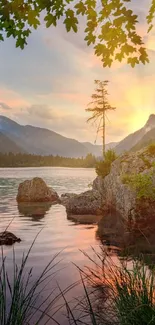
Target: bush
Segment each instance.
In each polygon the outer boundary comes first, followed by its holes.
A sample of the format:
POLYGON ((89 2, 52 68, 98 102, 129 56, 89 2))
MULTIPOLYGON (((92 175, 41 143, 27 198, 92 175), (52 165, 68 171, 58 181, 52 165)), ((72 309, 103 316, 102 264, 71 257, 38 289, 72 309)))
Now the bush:
POLYGON ((153 143, 149 145, 147 149, 147 151, 151 156, 155 156, 155 143, 153 143))
POLYGON ((107 161, 100 161, 96 163, 96 171, 97 175, 103 177, 101 178, 105 178, 105 176, 106 176, 110 173, 111 163, 110 163, 107 161))
POLYGON ((144 198, 145 199, 155 199, 155 188, 153 184, 152 176, 152 172, 151 172, 147 174, 127 174, 122 176, 122 180, 123 184, 125 184, 129 185, 132 189, 136 191, 137 195, 137 198, 140 199, 144 198))
POLYGON ((111 163, 117 159, 117 156, 114 150, 113 149, 109 149, 105 154, 105 161, 107 161, 111 162, 111 163))
POLYGON ((105 160, 102 161, 98 161, 96 164, 96 171, 97 175, 103 177, 101 178, 105 178, 105 176, 106 176, 110 173, 111 165, 114 160, 116 160, 117 156, 114 150, 110 149, 105 153, 105 160))

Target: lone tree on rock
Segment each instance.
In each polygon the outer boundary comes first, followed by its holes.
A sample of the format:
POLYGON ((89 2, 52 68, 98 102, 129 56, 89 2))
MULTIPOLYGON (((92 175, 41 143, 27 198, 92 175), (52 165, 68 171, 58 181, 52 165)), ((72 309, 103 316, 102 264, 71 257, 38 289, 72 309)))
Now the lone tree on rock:
POLYGON ((103 160, 105 157, 105 126, 106 112, 109 110, 115 110, 116 108, 111 106, 109 103, 107 98, 108 94, 107 88, 108 82, 107 80, 103 81, 97 80, 95 80, 95 85, 97 85, 97 88, 95 89, 95 93, 91 95, 92 100, 93 101, 89 103, 89 107, 85 110, 92 113, 92 116, 86 121, 89 122, 93 121, 94 122, 99 121, 98 130, 102 130, 103 142, 103 160))

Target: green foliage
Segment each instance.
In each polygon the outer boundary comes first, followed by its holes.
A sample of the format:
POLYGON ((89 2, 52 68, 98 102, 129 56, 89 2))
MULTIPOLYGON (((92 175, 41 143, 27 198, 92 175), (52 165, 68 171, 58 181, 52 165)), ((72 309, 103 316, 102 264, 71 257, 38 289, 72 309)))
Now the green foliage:
MULTIPOLYGON (((2 0, 0 3, 0 40, 3 41, 5 36, 8 37, 13 36, 16 41, 16 46, 22 49, 27 43, 27 39, 34 28, 37 29, 41 21, 40 17, 43 16, 47 29, 51 26, 56 26, 59 20, 63 21, 67 32, 72 31, 77 32, 80 16, 85 16, 85 40, 88 45, 93 45, 95 54, 100 57, 104 67, 110 67, 114 60, 118 60, 120 63, 123 59, 133 67, 139 63, 145 63, 149 62, 148 56, 141 37, 137 32, 138 17, 129 6, 128 0, 102 1, 99 4, 97 0, 77 0, 75 3, 74 0, 60 0, 56 1, 48 0, 12 0, 8 1, 2 0)), ((152 30, 155 10, 154 0, 153 0, 147 17, 147 21, 149 26, 148 31, 152 30)))
POLYGON ((111 165, 109 162, 110 161, 98 161, 96 164, 96 171, 97 175, 102 177, 103 178, 104 178, 110 173, 111 165))
POLYGON ((127 174, 122 176, 122 180, 123 184, 125 184, 129 185, 132 189, 136 191, 138 200, 139 199, 155 199, 155 188, 153 184, 152 175, 153 177, 153 171, 149 172, 151 173, 145 174, 140 174, 142 173, 136 174, 127 174))
POLYGON ((44 156, 27 154, 23 154, 19 153, 20 154, 15 154, 11 153, 7 154, 0 153, 0 167, 41 167, 46 166, 57 167, 65 167, 94 168, 96 163, 96 158, 92 154, 88 154, 85 158, 70 158, 58 156, 51 156, 53 155, 48 156, 44 156))
POLYGON ((153 143, 149 145, 147 149, 148 154, 154 157, 155 155, 155 143, 153 143))
MULTIPOLYGON (((144 257, 142 255, 140 261, 133 260, 128 263, 122 261, 118 266, 118 261, 114 263, 114 261, 107 252, 102 251, 100 254, 93 249, 95 256, 93 260, 88 254, 84 253, 84 255, 92 262, 92 267, 88 267, 88 271, 85 269, 80 270, 81 273, 84 296, 78 303, 78 308, 80 309, 82 316, 76 320, 74 316, 74 310, 72 313, 72 324, 80 324, 83 320, 83 314, 89 316, 88 321, 85 321, 85 324, 104 325, 102 324, 111 325, 153 325, 155 318, 155 291, 154 287, 155 279, 155 269, 153 268, 149 270, 146 266, 144 261, 144 257)), ((69 310, 70 310, 69 304, 67 302, 66 304, 69 310)))
POLYGON ((146 158, 144 154, 142 154, 138 156, 143 160, 143 161, 145 165, 149 170, 152 166, 151 162, 146 158))
POLYGON ((103 178, 109 174, 111 169, 111 165, 113 161, 117 159, 117 156, 114 150, 110 149, 105 153, 105 160, 101 161, 98 161, 96 164, 96 171, 97 175, 102 177, 103 178))
POLYGON ((115 297, 115 305, 118 316, 119 324, 122 325, 139 325, 144 324, 142 325, 154 324, 155 315, 154 286, 155 275, 154 270, 148 271, 144 263, 134 262, 132 271, 127 268, 128 267, 123 266, 122 270, 120 270, 119 275, 121 277, 115 277, 116 294, 115 297))
POLYGON ((105 160, 110 162, 111 163, 116 160, 118 156, 117 155, 115 151, 116 150, 110 149, 106 151, 105 156, 105 160))

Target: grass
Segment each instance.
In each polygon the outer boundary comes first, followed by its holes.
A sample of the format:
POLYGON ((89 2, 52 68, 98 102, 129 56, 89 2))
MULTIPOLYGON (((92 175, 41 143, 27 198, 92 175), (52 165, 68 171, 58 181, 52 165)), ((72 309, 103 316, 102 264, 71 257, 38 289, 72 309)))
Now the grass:
POLYGON ((150 325, 155 324, 155 268, 150 269, 144 264, 142 255, 140 261, 135 260, 128 262, 122 262, 118 266, 104 250, 102 250, 102 254, 95 253, 98 259, 98 262, 92 260, 88 255, 84 253, 87 258, 93 262, 94 267, 90 268, 88 267, 84 270, 79 270, 82 277, 82 283, 84 290, 84 298, 78 302, 77 307, 82 312, 82 317, 75 321, 72 316, 72 324, 79 324, 78 321, 82 322, 83 318, 83 315, 88 316, 89 320, 82 324, 103 325, 150 325))
POLYGON ((80 324, 91 325, 150 325, 155 324, 155 269, 146 267, 143 256, 141 256, 141 260, 124 261, 120 261, 119 264, 115 262, 108 251, 102 248, 100 254, 92 248, 95 257, 93 259, 83 251, 84 257, 89 260, 88 266, 81 270, 78 266, 83 293, 80 297, 75 297, 74 301, 68 302, 65 294, 76 286, 78 282, 74 284, 62 291, 60 287, 53 284, 52 288, 50 292, 45 291, 57 273, 60 260, 57 260, 59 254, 54 256, 53 258, 40 274, 37 279, 33 280, 33 269, 28 270, 26 266, 29 256, 35 241, 34 241, 26 255, 22 259, 21 264, 17 267, 14 249, 13 252, 13 273, 10 278, 7 272, 6 261, 2 250, 2 265, 0 271, 0 325, 35 325, 56 324, 60 325, 56 318, 56 313, 65 305, 68 324, 82 325, 80 324), (39 300, 43 292, 45 293, 44 299, 39 300), (60 300, 62 300, 55 309, 55 304, 60 300))
MULTIPOLYGON (((57 262, 58 254, 53 257, 52 259, 40 274, 37 279, 33 280, 33 268, 28 270, 26 266, 27 262, 33 246, 35 242, 36 237, 30 248, 25 256, 23 255, 21 263, 19 266, 16 263, 15 251, 13 249, 13 261, 12 274, 8 275, 7 270, 6 264, 7 260, 3 253, 3 247, 2 250, 2 256, 1 254, 2 265, 0 271, 0 325, 26 325, 33 324, 37 325, 42 324, 58 324, 51 312, 52 308, 55 304, 58 299, 60 299, 61 295, 60 293, 55 294, 56 288, 54 285, 49 294, 45 293, 45 297, 41 299, 42 293, 46 291, 50 281, 51 282, 58 271, 57 267, 60 261, 57 262)), ((56 313, 54 311, 53 315, 56 313)))

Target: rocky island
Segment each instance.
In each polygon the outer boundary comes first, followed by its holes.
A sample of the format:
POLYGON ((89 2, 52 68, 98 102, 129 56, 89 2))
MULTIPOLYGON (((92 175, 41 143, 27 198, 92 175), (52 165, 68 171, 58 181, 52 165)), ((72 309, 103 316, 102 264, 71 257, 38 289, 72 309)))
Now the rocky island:
POLYGON ((123 240, 128 236, 132 242, 135 234, 139 236, 146 236, 150 239, 155 230, 155 146, 152 145, 139 151, 126 153, 116 159, 111 166, 110 173, 103 178, 99 175, 93 182, 92 190, 82 193, 78 195, 68 194, 62 197, 68 215, 79 215, 83 214, 84 218, 88 215, 102 215, 102 219, 99 222, 99 228, 103 235, 107 235, 107 233, 123 240))

